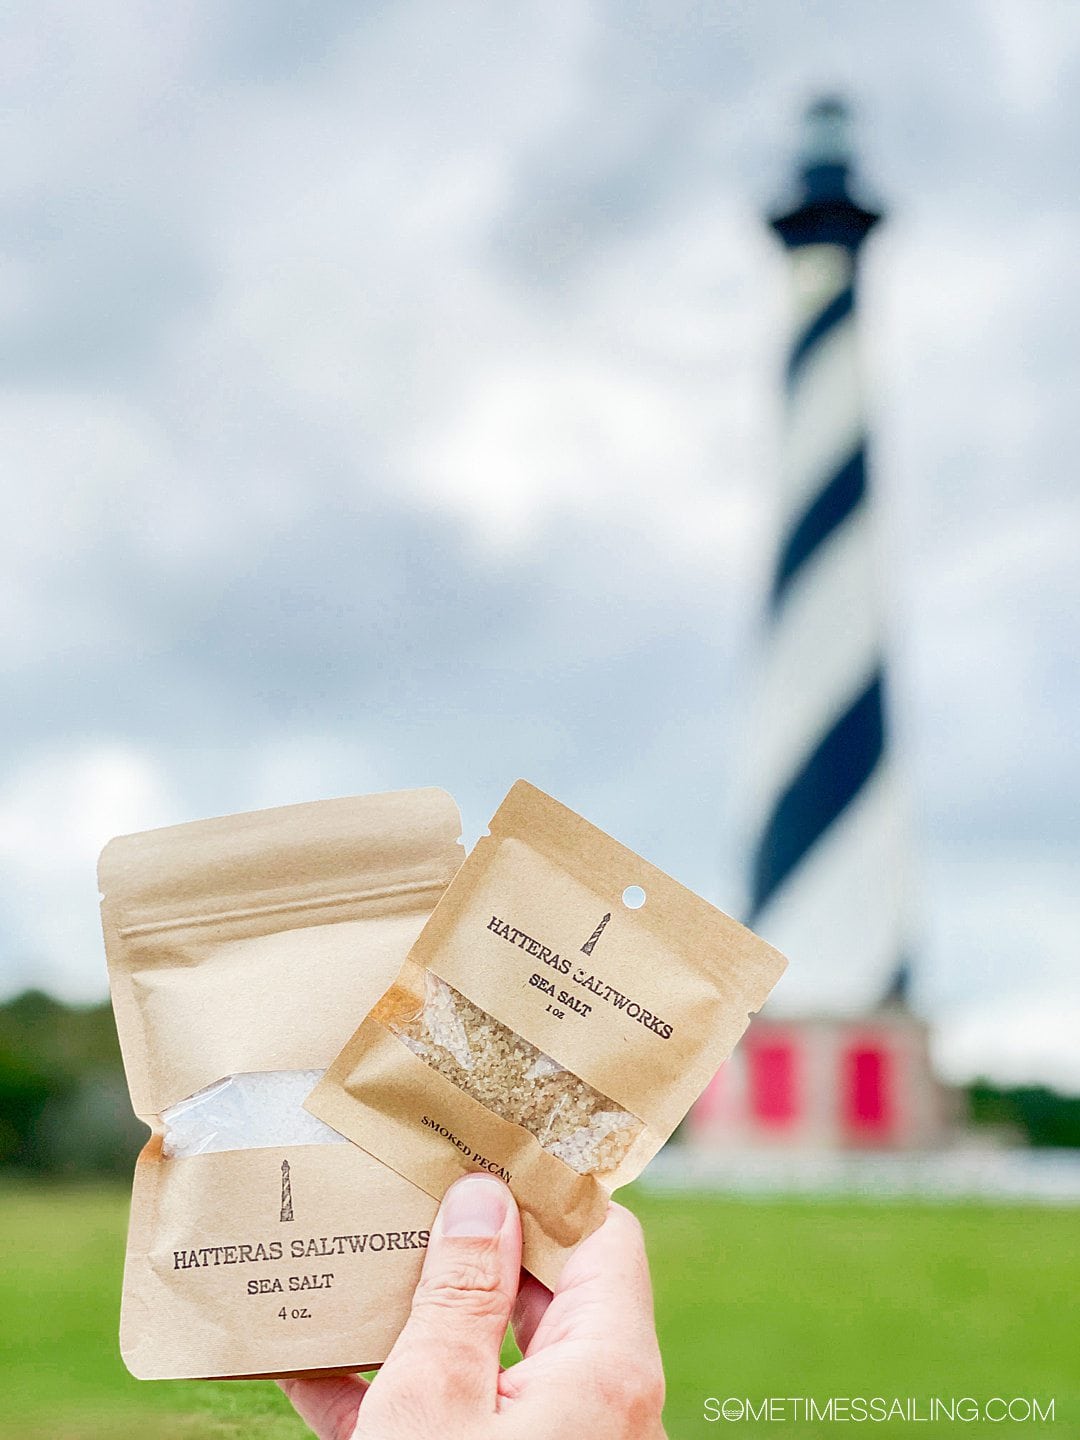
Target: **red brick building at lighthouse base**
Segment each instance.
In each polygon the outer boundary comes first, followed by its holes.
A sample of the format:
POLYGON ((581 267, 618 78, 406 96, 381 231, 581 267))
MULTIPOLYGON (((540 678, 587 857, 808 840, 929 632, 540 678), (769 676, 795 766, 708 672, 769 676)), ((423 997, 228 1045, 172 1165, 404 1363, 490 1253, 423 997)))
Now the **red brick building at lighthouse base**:
POLYGON ((953 1126, 953 1098, 935 1077, 930 1061, 927 1025, 899 1003, 856 1018, 808 1017, 788 1019, 756 1017, 731 1059, 721 1068, 689 1116, 686 1134, 691 1144, 709 1151, 789 1148, 806 1151, 869 1150, 929 1151, 946 1143, 953 1126))

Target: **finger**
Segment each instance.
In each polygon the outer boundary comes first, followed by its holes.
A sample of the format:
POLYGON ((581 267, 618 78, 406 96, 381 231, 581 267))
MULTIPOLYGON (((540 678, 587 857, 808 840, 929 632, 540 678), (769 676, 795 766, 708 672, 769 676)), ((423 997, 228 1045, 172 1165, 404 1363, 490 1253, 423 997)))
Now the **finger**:
POLYGON ((300 1416, 320 1440, 350 1440, 355 1429, 361 1401, 369 1383, 355 1375, 311 1379, 287 1379, 279 1381, 279 1385, 300 1416))
POLYGON ((489 1175, 472 1174, 456 1182, 446 1194, 432 1230, 420 1280, 409 1317, 376 1383, 377 1392, 388 1401, 394 1393, 414 1408, 445 1415, 466 1407, 472 1413, 495 1412, 501 1346, 517 1291, 521 1259, 521 1232, 517 1208, 507 1187, 489 1175))
POLYGON ((641 1344, 650 1355, 656 1347, 651 1283, 641 1227, 636 1218, 622 1206, 612 1201, 603 1225, 576 1248, 566 1262, 551 1301, 539 1320, 529 1348, 530 1355, 553 1343, 574 1336, 621 1344, 626 1350, 641 1344))
POLYGON ((516 1302, 513 1309, 512 1324, 515 1340, 523 1356, 527 1354, 539 1324, 552 1300, 552 1292, 531 1274, 523 1271, 516 1302))
POLYGON ((524 1414, 532 1407, 539 1418, 550 1403, 552 1383, 572 1386, 586 1430, 589 1416, 622 1415, 626 1434, 644 1438, 662 1436, 661 1414, 664 1394, 663 1369, 655 1330, 651 1286, 641 1227, 631 1212, 612 1202, 603 1225, 578 1246, 567 1261, 548 1305, 541 1312, 522 1361, 507 1371, 502 1381, 504 1397, 524 1414))

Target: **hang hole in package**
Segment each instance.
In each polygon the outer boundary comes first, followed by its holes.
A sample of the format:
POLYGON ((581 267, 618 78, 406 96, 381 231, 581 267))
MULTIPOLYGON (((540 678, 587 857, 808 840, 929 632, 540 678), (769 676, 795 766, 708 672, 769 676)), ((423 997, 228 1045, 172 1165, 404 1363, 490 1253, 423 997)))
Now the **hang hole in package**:
POLYGON ((436 1198, 461 1174, 483 1169, 508 1181, 522 1212, 525 1266, 551 1288, 570 1249, 602 1222, 610 1192, 636 1177, 662 1146, 734 1046, 786 967, 783 956, 751 932, 528 782, 517 781, 444 895, 390 986, 305 1102, 307 1109, 436 1198), (634 887, 644 892, 644 904, 630 908, 634 887))
POLYGON ((384 1360, 408 1312, 437 1202, 304 1110, 301 1103, 347 1037, 357 1015, 370 1008, 389 984, 462 859, 459 811, 445 791, 425 789, 306 804, 188 824, 112 840, 100 856, 99 879, 111 991, 133 1109, 153 1132, 136 1162, 121 1311, 121 1351, 131 1373, 146 1379, 281 1375, 368 1367, 384 1360))

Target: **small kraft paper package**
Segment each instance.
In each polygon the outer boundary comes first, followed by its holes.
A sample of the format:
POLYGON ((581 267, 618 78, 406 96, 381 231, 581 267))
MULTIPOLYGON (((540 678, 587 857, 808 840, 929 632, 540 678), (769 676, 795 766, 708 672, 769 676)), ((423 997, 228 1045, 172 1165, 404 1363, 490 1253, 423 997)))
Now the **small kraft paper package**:
POLYGON ((507 1181, 522 1211, 525 1267, 552 1288, 569 1250, 602 1222, 610 1191, 636 1177, 673 1131, 733 1047, 785 968, 784 957, 748 930, 537 788, 518 780, 438 905, 397 976, 306 1101, 307 1109, 436 1198, 463 1172, 484 1169, 507 1181))
POLYGON ((258 1376, 364 1368, 383 1361, 407 1314, 436 1207, 434 1199, 302 1109, 305 1098, 356 1023, 386 989, 462 859, 458 810, 445 791, 425 789, 306 804, 216 819, 113 839, 101 854, 99 880, 112 997, 133 1108, 153 1131, 136 1164, 122 1299, 121 1350, 128 1368, 139 1378, 258 1376))

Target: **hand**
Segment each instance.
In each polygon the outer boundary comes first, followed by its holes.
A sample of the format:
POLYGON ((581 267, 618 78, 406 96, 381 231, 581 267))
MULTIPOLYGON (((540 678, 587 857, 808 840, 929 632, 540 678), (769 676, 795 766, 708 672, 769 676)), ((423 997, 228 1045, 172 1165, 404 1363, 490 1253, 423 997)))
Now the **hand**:
POLYGON ((357 1377, 281 1381, 282 1388, 320 1440, 590 1440, 665 1440, 661 1419, 664 1384, 652 1312, 651 1288, 640 1226, 630 1212, 612 1202, 605 1223, 570 1255, 554 1295, 520 1269, 521 1237, 518 1210, 507 1187, 488 1175, 469 1175, 451 1186, 438 1213, 408 1320, 380 1373, 370 1385, 357 1377), (500 1348, 510 1318, 523 1359, 507 1370, 500 1369, 500 1348))

